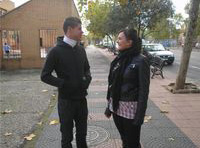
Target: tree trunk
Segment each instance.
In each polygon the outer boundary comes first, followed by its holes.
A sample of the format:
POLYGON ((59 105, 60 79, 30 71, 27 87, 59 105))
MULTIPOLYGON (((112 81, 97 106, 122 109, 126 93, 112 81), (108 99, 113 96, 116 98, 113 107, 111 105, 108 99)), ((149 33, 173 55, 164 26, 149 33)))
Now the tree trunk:
POLYGON ((185 82, 188 68, 190 57, 192 50, 192 43, 195 37, 195 30, 197 23, 198 13, 200 2, 200 0, 191 0, 190 3, 191 5, 189 13, 189 23, 185 40, 185 44, 184 45, 181 59, 181 63, 179 69, 178 74, 176 78, 176 81, 174 89, 176 90, 180 89, 184 89, 185 82))
POLYGON ((140 16, 139 16, 138 29, 138 37, 140 37, 141 24, 140 16))
POLYGON ((114 45, 112 37, 108 34, 105 34, 109 37, 110 41, 111 39, 112 47, 114 47, 114 45))
POLYGON ((141 35, 141 39, 145 39, 144 32, 145 34, 145 29, 140 31, 142 32, 141 35))

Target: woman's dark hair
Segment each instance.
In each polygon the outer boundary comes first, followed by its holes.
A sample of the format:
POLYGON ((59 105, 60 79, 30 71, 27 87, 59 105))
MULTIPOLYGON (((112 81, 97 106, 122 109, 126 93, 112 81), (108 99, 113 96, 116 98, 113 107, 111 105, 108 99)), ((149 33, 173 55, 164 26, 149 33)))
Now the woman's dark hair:
POLYGON ((141 45, 142 47, 142 42, 141 38, 137 35, 137 31, 134 29, 123 29, 125 30, 121 30, 119 33, 123 32, 127 40, 132 40, 132 48, 136 51, 134 52, 141 53, 141 47, 142 49, 141 45))
POLYGON ((63 29, 66 34, 67 31, 69 26, 70 27, 75 27, 79 25, 80 23, 81 25, 81 20, 79 18, 75 17, 69 17, 67 18, 66 18, 63 25, 63 29))

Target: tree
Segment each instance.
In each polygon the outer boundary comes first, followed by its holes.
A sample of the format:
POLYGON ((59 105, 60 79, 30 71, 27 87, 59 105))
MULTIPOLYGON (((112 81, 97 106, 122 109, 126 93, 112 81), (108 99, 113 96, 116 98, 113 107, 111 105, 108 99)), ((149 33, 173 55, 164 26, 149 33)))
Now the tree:
MULTIPOLYGON (((195 33, 196 33, 196 36, 200 36, 200 17, 198 17, 198 19, 197 19, 197 27, 196 27, 196 30, 195 33)), ((185 11, 187 14, 189 14, 189 10, 191 6, 190 3, 189 3, 185 6, 185 11)), ((186 23, 188 23, 189 21, 188 19, 186 19, 186 23)), ((200 16, 200 11, 199 11, 198 16, 200 16)), ((200 7, 200 6, 199 7, 200 7)), ((199 8, 200 9, 200 8, 199 8)))
MULTIPOLYGON (((200 17, 199 17, 198 17, 196 30, 197 36, 200 36, 200 17)), ((198 15, 199 16, 200 16, 200 10, 198 15)), ((199 7, 199 9, 200 9, 200 8, 199 7)))
POLYGON ((175 14, 172 20, 172 25, 173 23, 172 28, 172 33, 171 31, 172 35, 172 38, 176 38, 178 40, 179 35, 184 32, 183 31, 182 29, 185 27, 183 27, 184 25, 184 20, 183 16, 179 13, 180 14, 175 14))
POLYGON ((118 0, 119 4, 129 11, 127 11, 127 16, 131 15, 132 17, 130 21, 138 31, 138 33, 143 39, 146 30, 154 28, 157 23, 160 20, 164 18, 166 19, 173 15, 174 11, 172 7, 172 2, 169 0, 150 0, 152 1, 146 0, 118 0))
POLYGON ((193 40, 195 37, 195 30, 197 25, 198 13, 200 5, 200 0, 191 0, 190 3, 191 5, 189 13, 189 22, 186 35, 185 42, 183 49, 183 51, 181 59, 181 64, 179 68, 178 74, 176 80, 175 86, 174 88, 175 90, 184 89, 186 77, 189 63, 191 53, 192 49, 192 44, 193 40))
POLYGON ((88 5, 87 4, 87 0, 77 0, 78 2, 78 8, 81 13, 84 9, 84 6, 88 5))
MULTIPOLYGON (((125 26, 133 27, 138 30, 138 34, 142 36, 143 37, 145 31, 154 27, 158 21, 162 18, 167 18, 171 16, 174 12, 172 6, 172 2, 169 0, 150 0, 152 1, 146 0, 111 0, 104 3, 107 4, 109 3, 110 7, 110 11, 108 11, 102 7, 101 12, 105 16, 105 13, 110 12, 108 15, 110 19, 107 19, 108 24, 104 29, 112 33, 116 33, 116 30, 121 30, 118 28, 127 27, 125 26), (109 27, 112 26, 112 30, 107 29, 106 27, 109 27)), ((81 5, 84 6, 87 1, 88 0, 79 0, 81 5)), ((90 1, 88 2, 92 3, 100 3, 99 0, 94 1, 96 2, 90 1)), ((90 13, 89 10, 91 8, 88 8, 88 12, 86 10, 86 13, 90 13)), ((91 25, 93 24, 92 22, 96 23, 90 20, 91 25)), ((91 18, 87 17, 89 19, 95 19, 91 17, 89 17, 91 18)), ((93 15, 94 18, 97 15, 93 15)), ((106 17, 101 18, 103 19, 106 17)))
POLYGON ((96 2, 90 1, 88 4, 88 9, 85 13, 85 17, 90 21, 89 25, 87 26, 87 30, 91 33, 94 35, 92 36, 101 37, 103 38, 107 33, 105 30, 105 25, 109 11, 110 11, 110 4, 108 3, 101 3, 97 0, 96 2))
POLYGON ((132 23, 130 21, 132 17, 129 15, 128 15, 126 10, 124 9, 119 5, 114 5, 112 6, 111 7, 110 12, 108 14, 107 21, 106 19, 105 29, 107 32, 108 33, 115 36, 120 30, 125 28, 132 23))
POLYGON ((150 36, 154 38, 155 39, 174 39, 178 40, 179 35, 183 32, 182 29, 182 28, 184 24, 184 20, 181 14, 176 14, 172 17, 174 18, 167 18, 169 19, 162 18, 158 21, 154 27, 150 29, 145 32, 144 37, 146 36, 150 36))
POLYGON ((106 34, 110 39, 112 43, 112 47, 115 48, 115 40, 113 40, 113 38, 115 39, 116 38, 119 31, 125 28, 129 25, 129 26, 131 25, 130 20, 131 20, 131 16, 129 15, 127 15, 126 10, 122 9, 123 8, 119 5, 117 5, 113 4, 112 6, 111 4, 110 12, 108 13, 107 20, 106 20, 104 28, 105 28, 106 34))
POLYGON ((146 36, 150 36, 156 40, 163 39, 169 39, 170 37, 170 32, 169 28, 170 28, 169 22, 168 20, 164 18, 163 20, 163 18, 159 20, 160 21, 156 23, 155 26, 150 29, 146 30, 143 35, 144 39, 146 36))

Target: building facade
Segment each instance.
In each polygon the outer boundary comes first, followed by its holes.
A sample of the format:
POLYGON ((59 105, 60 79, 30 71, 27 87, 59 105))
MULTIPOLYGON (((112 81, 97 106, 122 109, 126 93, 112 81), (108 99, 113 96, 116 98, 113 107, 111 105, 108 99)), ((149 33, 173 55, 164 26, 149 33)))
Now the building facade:
POLYGON ((9 0, 0 0, 0 16, 1 16, 8 12, 9 11, 10 11, 15 8, 15 6, 14 2, 13 2, 9 0))
POLYGON ((15 8, 15 6, 14 2, 13 2, 10 0, 0 0, 0 8, 2 8, 8 11, 9 11, 15 8))
POLYGON ((0 27, 1 25, 0 32, 0 69, 18 69, 41 68, 44 62, 47 53, 49 49, 55 45, 57 36, 63 35, 63 23, 65 18, 70 16, 74 16, 79 17, 77 9, 73 0, 31 0, 17 8, 12 10, 5 14, 0 17, 0 27), (5 46, 9 46, 9 55, 5 51, 5 46))

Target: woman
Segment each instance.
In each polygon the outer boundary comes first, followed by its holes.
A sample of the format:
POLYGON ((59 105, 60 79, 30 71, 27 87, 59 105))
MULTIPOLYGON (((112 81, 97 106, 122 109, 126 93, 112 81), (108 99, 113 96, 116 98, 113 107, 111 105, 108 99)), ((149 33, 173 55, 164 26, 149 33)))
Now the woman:
POLYGON ((105 112, 105 114, 108 118, 113 115, 114 122, 120 134, 123 145, 123 148, 140 148, 140 137, 141 125, 143 124, 145 113, 147 107, 147 103, 149 91, 150 75, 150 69, 149 64, 147 60, 144 56, 140 54, 141 52, 141 39, 137 35, 137 31, 133 29, 126 29, 119 32, 118 39, 117 44, 118 42, 118 47, 119 55, 112 61, 108 81, 109 81, 108 90, 107 94, 108 106, 105 112))

